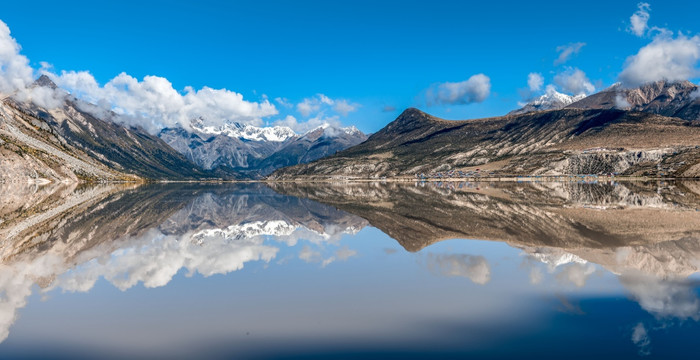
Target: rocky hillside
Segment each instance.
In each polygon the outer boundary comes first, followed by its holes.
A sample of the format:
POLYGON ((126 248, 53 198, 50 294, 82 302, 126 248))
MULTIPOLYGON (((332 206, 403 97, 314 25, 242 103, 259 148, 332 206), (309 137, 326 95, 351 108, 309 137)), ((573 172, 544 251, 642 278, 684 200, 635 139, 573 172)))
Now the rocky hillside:
POLYGON ((659 81, 630 89, 616 84, 605 90, 587 97, 568 106, 569 108, 586 109, 617 109, 641 112, 648 112, 670 117, 676 117, 688 120, 700 120, 700 94, 698 86, 688 81, 671 82, 665 81, 659 81))
MULTIPOLYGON (((149 179, 194 179, 209 178, 223 175, 203 171, 157 137, 149 134, 142 128, 121 126, 114 118, 115 114, 102 111, 104 116, 98 118, 95 107, 67 95, 61 105, 51 109, 42 108, 31 102, 21 102, 7 96, 0 105, 0 139, 3 153, 2 178, 10 179, 34 178, 52 181, 75 181, 79 179, 97 181, 149 179)), ((34 85, 56 88, 52 81, 43 75, 34 85)))
POLYGON ((562 109, 492 118, 462 121, 447 121, 429 115, 417 109, 409 109, 362 144, 309 164, 286 168, 273 173, 269 179, 336 179, 431 176, 445 176, 452 171, 456 174, 503 176, 538 175, 570 175, 587 174, 610 175, 699 177, 700 173, 700 122, 662 116, 650 113, 633 112, 613 109, 562 109))
POLYGON ((136 176, 121 173, 110 168, 95 158, 87 154, 85 150, 70 143, 46 122, 23 111, 13 100, 3 99, 0 103, 0 182, 6 183, 11 182, 26 183, 31 182, 40 184, 50 182, 77 182, 81 180, 138 180, 136 176))

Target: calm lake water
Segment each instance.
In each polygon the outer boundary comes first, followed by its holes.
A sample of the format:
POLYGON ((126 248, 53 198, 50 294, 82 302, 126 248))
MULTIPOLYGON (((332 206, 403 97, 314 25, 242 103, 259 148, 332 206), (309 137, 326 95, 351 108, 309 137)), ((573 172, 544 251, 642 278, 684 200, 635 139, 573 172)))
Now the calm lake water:
POLYGON ((234 358, 238 359, 299 358, 593 358, 692 358, 698 349, 700 309, 700 184, 695 182, 563 183, 454 183, 275 184, 106 186, 90 188, 17 186, 3 185, 0 203, 0 358, 234 358))

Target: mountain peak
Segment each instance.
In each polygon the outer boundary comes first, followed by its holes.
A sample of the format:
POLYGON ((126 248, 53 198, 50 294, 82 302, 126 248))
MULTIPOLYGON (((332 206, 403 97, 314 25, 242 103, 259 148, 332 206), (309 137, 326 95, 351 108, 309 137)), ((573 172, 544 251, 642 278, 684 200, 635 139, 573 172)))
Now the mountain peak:
POLYGON ((647 83, 635 88, 625 88, 623 84, 618 83, 598 93, 589 96, 568 106, 568 108, 591 109, 610 109, 614 108, 642 112, 648 112, 673 117, 677 117, 688 120, 700 120, 700 98, 697 92, 699 86, 689 81, 673 81, 661 80, 654 82, 647 83))
POLYGON ((57 85, 46 75, 42 74, 38 79, 34 81, 34 85, 36 86, 43 87, 47 87, 53 89, 57 89, 57 85))
POLYGON ((201 133, 213 135, 224 135, 236 138, 253 141, 260 141, 283 142, 291 138, 298 136, 291 128, 284 126, 262 127, 257 127, 252 125, 235 122, 226 123, 219 126, 207 126, 201 118, 193 121, 192 126, 193 130, 201 133))
POLYGON ((572 95, 568 95, 557 91, 552 87, 548 87, 546 93, 525 104, 522 108, 509 112, 508 115, 522 114, 537 111, 561 109, 586 97, 586 94, 572 95))

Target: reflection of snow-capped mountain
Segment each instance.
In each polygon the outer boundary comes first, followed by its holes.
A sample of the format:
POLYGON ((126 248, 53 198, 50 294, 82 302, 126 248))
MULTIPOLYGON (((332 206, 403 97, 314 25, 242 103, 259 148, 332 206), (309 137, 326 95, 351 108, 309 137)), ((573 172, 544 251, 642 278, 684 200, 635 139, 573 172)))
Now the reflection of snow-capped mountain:
POLYGON ((567 264, 574 263, 585 264, 588 262, 578 256, 560 249, 548 248, 538 248, 534 249, 526 249, 527 254, 531 257, 554 268, 567 264))
POLYGON ((227 239, 237 240, 265 235, 278 236, 286 236, 291 234, 298 227, 281 220, 274 220, 272 221, 260 221, 249 223, 233 225, 223 229, 210 229, 202 230, 192 235, 192 240, 196 242, 200 242, 207 238, 219 237, 227 239))

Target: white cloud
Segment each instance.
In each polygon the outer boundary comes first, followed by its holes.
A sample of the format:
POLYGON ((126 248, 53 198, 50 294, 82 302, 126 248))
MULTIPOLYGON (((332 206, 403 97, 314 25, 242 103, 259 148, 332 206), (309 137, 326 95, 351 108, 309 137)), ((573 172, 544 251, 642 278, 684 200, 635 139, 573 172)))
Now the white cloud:
POLYGON ((60 74, 47 73, 57 85, 70 91, 74 96, 97 105, 104 110, 111 110, 120 115, 114 120, 131 125, 140 125, 152 133, 166 127, 178 127, 188 128, 192 119, 202 118, 207 125, 220 125, 229 121, 244 123, 258 126, 262 124, 262 118, 277 114, 277 109, 266 99, 260 102, 252 102, 244 100, 241 94, 225 89, 214 89, 207 87, 197 90, 187 86, 183 93, 178 92, 166 78, 155 76, 145 76, 141 81, 125 73, 121 73, 102 87, 88 71, 65 71, 60 74))
POLYGON ((350 112, 357 110, 358 105, 349 103, 347 100, 337 100, 333 108, 335 111, 343 116, 347 116, 350 112))
POLYGON ((576 95, 581 94, 590 94, 594 92, 595 88, 594 86, 583 71, 577 68, 568 68, 563 72, 558 74, 554 77, 554 81, 564 92, 576 95))
POLYGON ((632 298, 646 311, 659 318, 676 318, 680 320, 688 320, 686 319, 700 320, 700 300, 694 290, 693 285, 684 280, 670 279, 661 279, 651 276, 647 276, 639 274, 625 274, 619 278, 624 287, 629 291, 632 298))
POLYGON ((700 36, 696 35, 691 37, 680 34, 675 38, 663 32, 654 38, 652 42, 640 49, 638 53, 628 58, 623 71, 619 74, 619 79, 625 86, 632 87, 641 85, 645 83, 663 80, 671 81, 686 80, 700 75, 697 64, 700 59, 700 36))
POLYGON ((357 256, 357 251, 351 249, 346 246, 342 248, 341 248, 336 251, 335 256, 338 260, 344 261, 348 259, 353 256, 357 256))
POLYGON ((529 75, 528 73, 528 78, 527 82, 530 92, 536 92, 541 90, 544 83, 544 79, 542 75, 539 73, 530 73, 529 75))
POLYGON ((467 80, 459 82, 447 82, 439 84, 427 91, 426 94, 429 105, 436 104, 466 104, 483 102, 489 96, 491 87, 490 78, 483 74, 477 74, 472 76, 467 80))
POLYGON ((645 34, 648 28, 648 21, 650 17, 650 4, 646 3, 637 3, 638 10, 630 17, 630 26, 628 30, 633 34, 640 37, 645 34))
POLYGON ((644 356, 650 355, 650 348, 651 342, 648 336, 647 330, 641 322, 634 327, 631 338, 632 342, 638 347, 639 355, 644 356))
POLYGON ((20 90, 24 90, 32 84, 33 80, 33 70, 29 65, 29 61, 25 56, 20 54, 21 47, 11 35, 9 27, 4 22, 0 21, 0 92, 7 94, 20 90))
POLYGON ((572 55, 578 54, 582 47, 586 45, 586 43, 581 42, 571 43, 566 45, 558 46, 555 51, 559 54, 558 58, 554 61, 554 65, 562 64, 568 61, 572 55))
POLYGON ((309 245, 304 245, 300 251, 298 255, 299 259, 300 259, 308 263, 311 263, 321 261, 321 253, 317 251, 312 249, 309 245))
POLYGON ((538 267, 533 266, 530 271, 529 275, 530 283, 534 285, 540 284, 542 281, 544 277, 542 270, 538 267))
POLYGON ((490 282, 490 267, 486 259, 482 256, 476 256, 465 254, 451 254, 449 255, 428 253, 427 258, 427 265, 429 269, 435 273, 446 276, 456 276, 468 278, 474 283, 482 285, 490 282))
POLYGON ((322 112, 330 112, 331 110, 343 116, 347 116, 351 112, 355 111, 360 105, 355 103, 351 103, 344 99, 333 99, 323 94, 318 94, 315 96, 304 99, 296 105, 296 109, 304 118, 322 112))
POLYGON ((561 268, 563 269, 556 274, 557 279, 563 282, 567 282, 572 284, 578 287, 583 287, 588 279, 595 271, 595 266, 589 264, 575 263, 571 263, 561 268))
POLYGON ((631 104, 627 101, 626 95, 625 95, 621 93, 617 93, 615 99, 615 108, 622 110, 628 110, 631 108, 631 104))
POLYGON ((293 104, 289 102, 290 101, 286 98, 282 97, 276 97, 274 100, 281 106, 286 107, 284 108, 289 108, 293 107, 293 104))

